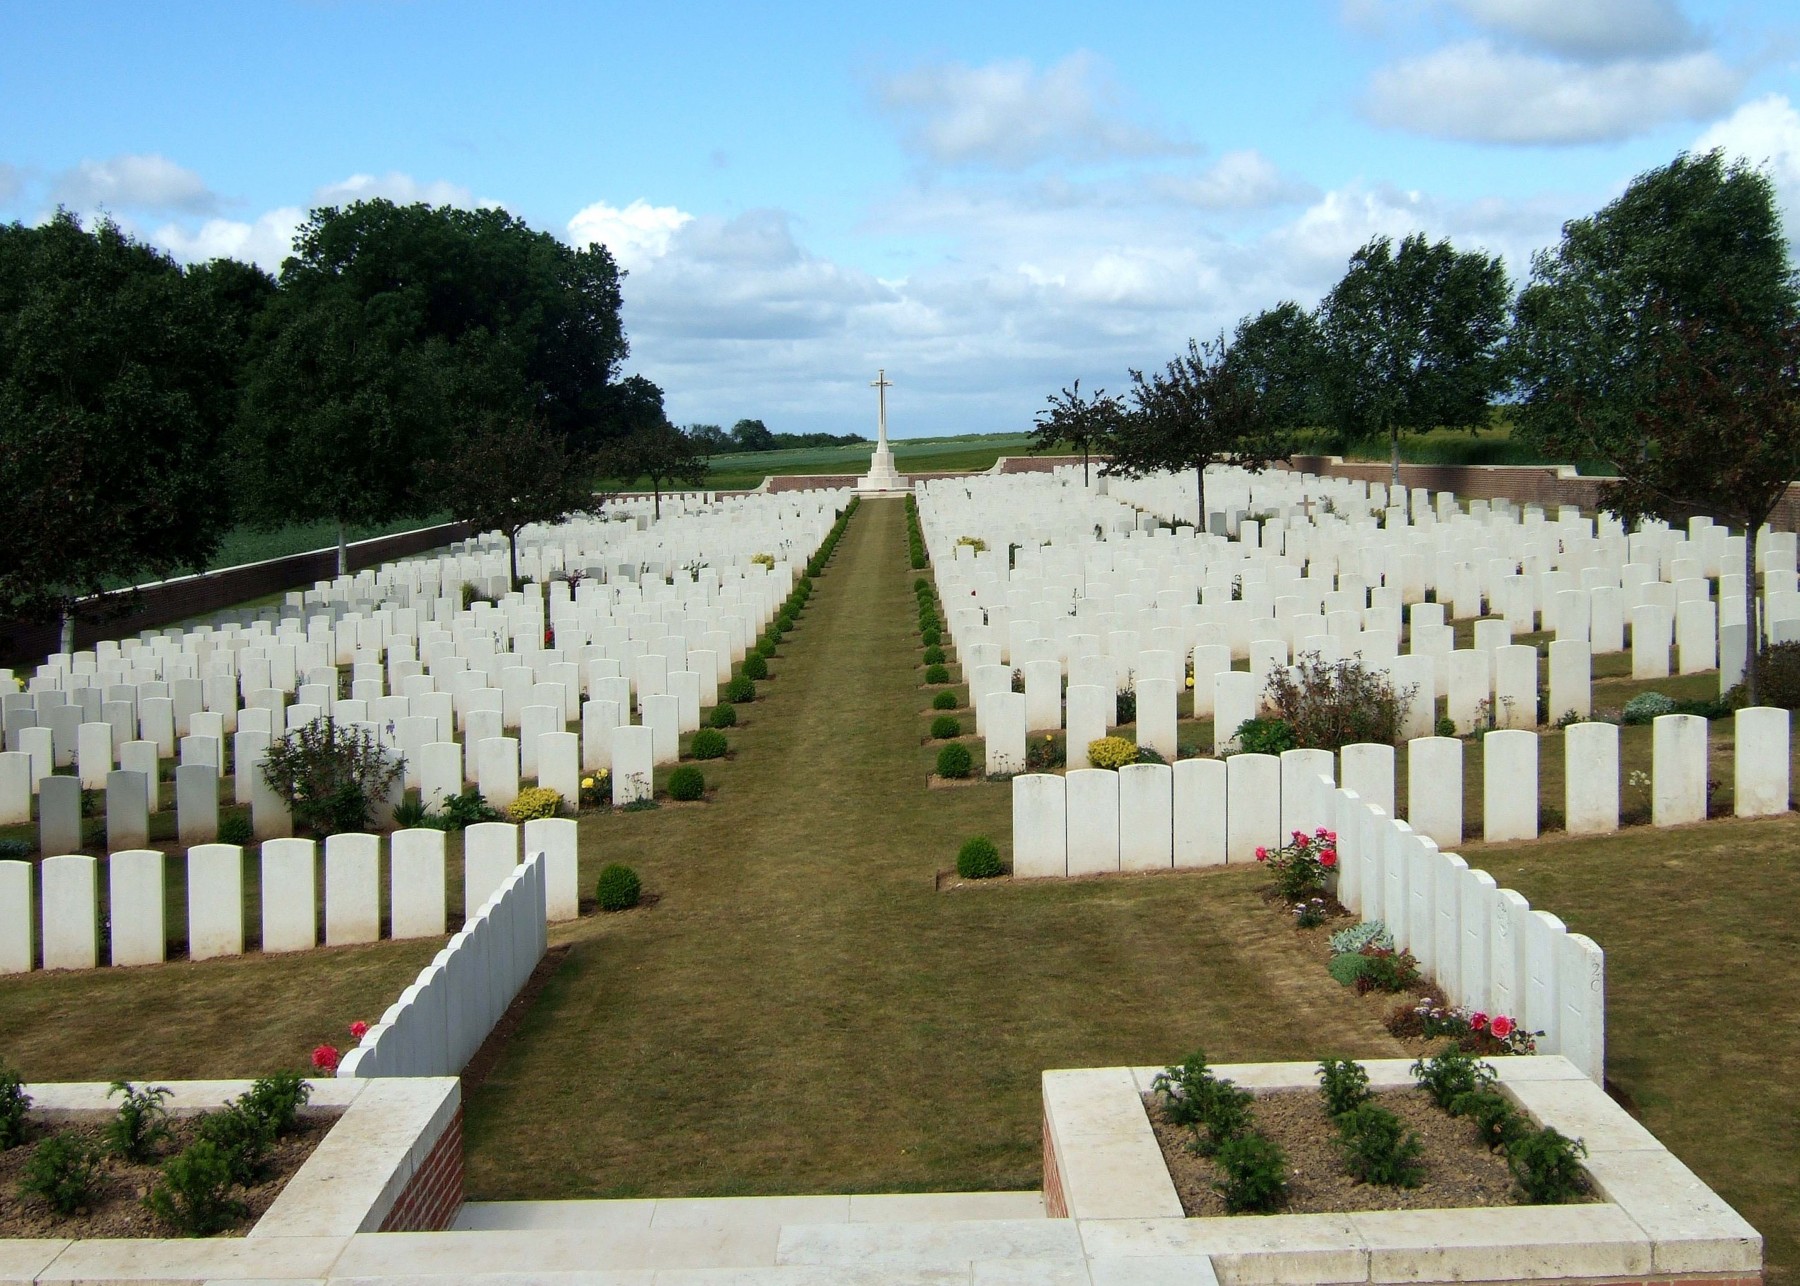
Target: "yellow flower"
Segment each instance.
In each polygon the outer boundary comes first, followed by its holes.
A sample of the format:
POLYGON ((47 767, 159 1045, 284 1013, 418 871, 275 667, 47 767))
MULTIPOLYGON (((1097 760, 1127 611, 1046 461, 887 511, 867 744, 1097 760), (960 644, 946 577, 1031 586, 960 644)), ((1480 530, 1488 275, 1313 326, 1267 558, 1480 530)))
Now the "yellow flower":
POLYGON ((584 789, 592 789, 595 785, 595 781, 593 777, 587 777, 582 779, 582 785, 584 789))

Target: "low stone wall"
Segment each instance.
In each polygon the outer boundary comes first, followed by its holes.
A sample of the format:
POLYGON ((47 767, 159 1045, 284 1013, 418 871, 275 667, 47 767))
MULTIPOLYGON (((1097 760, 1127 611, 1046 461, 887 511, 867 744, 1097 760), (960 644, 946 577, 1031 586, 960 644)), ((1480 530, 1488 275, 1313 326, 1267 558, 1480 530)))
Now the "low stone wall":
POLYGON ((382 1232, 443 1231, 450 1228, 463 1202, 463 1112, 459 1105, 452 1119, 431 1147, 424 1161, 413 1173, 380 1226, 382 1232))

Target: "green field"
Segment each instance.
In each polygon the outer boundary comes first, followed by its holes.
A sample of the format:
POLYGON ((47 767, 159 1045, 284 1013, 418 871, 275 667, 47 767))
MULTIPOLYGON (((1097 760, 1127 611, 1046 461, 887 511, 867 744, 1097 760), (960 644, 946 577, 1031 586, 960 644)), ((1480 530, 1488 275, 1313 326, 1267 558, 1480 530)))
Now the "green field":
MULTIPOLYGON (((706 485, 713 489, 753 488, 769 475, 862 473, 867 470, 873 441, 861 445, 719 455, 712 459, 712 472, 706 485)), ((1019 432, 889 440, 900 471, 929 472, 988 469, 1000 456, 1029 454, 1030 436, 1019 432)))

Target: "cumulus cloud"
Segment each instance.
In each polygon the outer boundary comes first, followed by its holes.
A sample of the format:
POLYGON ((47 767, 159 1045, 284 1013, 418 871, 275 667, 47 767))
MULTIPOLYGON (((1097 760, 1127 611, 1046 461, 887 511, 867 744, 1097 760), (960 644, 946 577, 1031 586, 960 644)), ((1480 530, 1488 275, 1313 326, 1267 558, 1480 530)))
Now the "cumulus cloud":
POLYGON ((52 185, 52 196, 56 202, 84 211, 100 208, 209 215, 217 210, 220 203, 198 174, 158 154, 119 155, 103 161, 86 160, 57 176, 52 185))
POLYGON ((148 239, 182 262, 197 263, 225 257, 254 263, 272 273, 278 273, 283 260, 291 254, 295 234, 306 217, 306 211, 296 207, 283 207, 265 213, 251 222, 220 218, 208 219, 195 228, 187 228, 175 223, 166 224, 149 233, 148 239))
POLYGON ((1729 108, 1748 76, 1708 50, 1655 59, 1628 58, 1599 63, 1577 62, 1503 48, 1484 38, 1462 42, 1379 70, 1373 78, 1362 107, 1376 123, 1440 138, 1510 144, 1577 144, 1623 139, 1672 120, 1707 120, 1729 108))
POLYGON ((1180 202, 1210 209, 1255 209, 1309 200, 1317 195, 1318 190, 1310 184, 1281 172, 1268 158, 1253 149, 1225 153, 1204 172, 1190 177, 1168 176, 1159 179, 1153 184, 1159 191, 1180 202))
POLYGON ((1700 35, 1672 0, 1450 0, 1454 7, 1479 27, 1516 38, 1526 44, 1575 59, 1609 59, 1667 55, 1699 47, 1700 35))
POLYGON ((569 241, 580 248, 596 243, 606 246, 622 266, 631 268, 665 254, 674 233, 693 220, 694 216, 673 206, 652 206, 640 197, 621 209, 602 201, 595 202, 578 211, 569 221, 567 228, 569 241))
POLYGON ((1729 117, 1713 125, 1696 140, 1693 151, 1704 152, 1719 148, 1756 166, 1765 167, 1777 190, 1790 237, 1800 239, 1800 112, 1785 95, 1771 94, 1740 107, 1729 117))
POLYGON ((1085 162, 1181 153, 1192 149, 1155 129, 1126 119, 1119 111, 1117 91, 1100 59, 1080 50, 1041 71, 1025 59, 1003 60, 976 66, 954 62, 922 67, 885 77, 876 85, 876 103, 902 125, 904 143, 912 152, 936 164, 950 166, 976 165, 1018 170, 1049 158, 1085 162))
POLYGON ((314 204, 320 206, 342 206, 361 200, 384 198, 401 205, 419 203, 473 209, 478 206, 499 204, 491 201, 477 202, 469 188, 446 180, 421 182, 404 173, 391 171, 381 176, 357 173, 339 182, 323 186, 314 193, 314 204))

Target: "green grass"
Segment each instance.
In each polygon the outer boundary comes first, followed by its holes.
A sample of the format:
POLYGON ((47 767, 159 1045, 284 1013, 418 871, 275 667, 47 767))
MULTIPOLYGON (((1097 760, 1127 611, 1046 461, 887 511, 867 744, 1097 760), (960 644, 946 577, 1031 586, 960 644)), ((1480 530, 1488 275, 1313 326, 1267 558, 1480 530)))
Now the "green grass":
POLYGON ((924 688, 901 501, 865 502, 731 741, 733 758, 708 768, 709 802, 582 821, 582 876, 588 892, 605 861, 624 860, 640 870, 650 905, 558 931, 572 947, 488 1081, 467 1103, 468 1193, 484 1198, 1035 1188, 1041 1181, 1040 1072, 1055 1067, 1171 1063, 1201 1045, 1217 1060, 1313 1058, 1327 1051, 1377 1057, 1397 1049, 1369 1012, 1328 981, 1289 927, 1261 901, 1256 869, 935 889, 965 838, 984 833, 1009 853, 1010 787, 1004 782, 934 790, 926 785, 936 751, 919 733, 931 693, 924 688))
MULTIPOLYGON (((708 489, 754 488, 768 475, 865 473, 873 446, 873 441, 859 445, 732 454, 713 457, 708 489)), ((988 469, 1002 455, 1027 455, 1031 441, 1029 435, 1003 433, 889 440, 900 471, 928 472, 988 469)))

